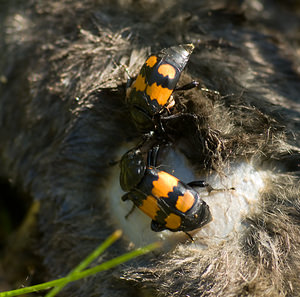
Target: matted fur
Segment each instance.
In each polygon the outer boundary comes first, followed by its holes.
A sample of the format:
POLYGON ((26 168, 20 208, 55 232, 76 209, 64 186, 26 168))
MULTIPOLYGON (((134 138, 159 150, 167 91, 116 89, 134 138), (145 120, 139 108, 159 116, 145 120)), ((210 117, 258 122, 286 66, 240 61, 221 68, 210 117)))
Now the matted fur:
MULTIPOLYGON (((196 79, 205 87, 219 91, 220 96, 195 90, 178 95, 189 110, 199 114, 199 127, 184 120, 179 129, 177 121, 170 122, 168 128, 176 130, 176 138, 181 151, 194 163, 197 170, 203 172, 219 171, 232 162, 249 161, 257 168, 268 172, 256 212, 247 215, 243 222, 243 229, 219 243, 202 250, 197 249, 191 244, 180 244, 172 251, 143 257, 115 269, 69 286, 59 296, 131 296, 150 292, 154 295, 171 296, 300 296, 300 263, 299 146, 300 111, 299 46, 299 14, 299 6, 290 4, 246 1, 239 5, 234 1, 113 1, 41 1, 19 2, 8 1, 2 4, 0 53, 4 58, 0 63, 1 87, 0 138, 1 175, 40 202, 38 226, 39 234, 33 247, 41 258, 46 272, 43 277, 50 279, 66 274, 116 228, 104 194, 111 170, 108 162, 116 159, 116 153, 124 142, 136 140, 139 135, 130 119, 124 101, 126 76, 121 65, 127 65, 130 72, 136 74, 148 53, 175 44, 193 41, 195 48, 180 84, 196 79)), ((112 258, 129 249, 131 244, 124 239, 113 246, 101 260, 112 258)))

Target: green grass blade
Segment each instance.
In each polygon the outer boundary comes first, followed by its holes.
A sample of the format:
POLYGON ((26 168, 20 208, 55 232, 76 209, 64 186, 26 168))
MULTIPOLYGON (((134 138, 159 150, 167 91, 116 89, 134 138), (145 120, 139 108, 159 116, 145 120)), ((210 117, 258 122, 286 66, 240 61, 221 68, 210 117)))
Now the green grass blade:
MULTIPOLYGON (((112 268, 130 260, 136 257, 140 256, 160 247, 162 243, 158 242, 156 242, 141 248, 139 248, 131 252, 126 253, 120 256, 108 261, 104 263, 78 273, 73 273, 71 281, 73 281, 82 278, 87 277, 96 273, 112 268)), ((2 297, 1 294, 0 297, 2 297)))
POLYGON ((10 297, 38 291, 48 289, 52 287, 59 286, 67 282, 71 282, 90 276, 94 274, 114 267, 132 259, 147 253, 161 246, 161 243, 157 242, 151 244, 147 246, 124 254, 120 256, 101 264, 89 269, 80 272, 76 272, 71 275, 57 280, 51 281, 45 283, 24 288, 10 291, 0 293, 0 297, 10 297))
MULTIPOLYGON (((73 273, 82 271, 84 269, 94 260, 98 257, 110 246, 118 239, 120 238, 122 234, 122 230, 117 230, 110 236, 100 245, 91 253, 77 266, 66 276, 69 277, 74 274, 73 273)), ((65 283, 55 287, 48 293, 47 293, 45 297, 53 297, 69 283, 67 282, 65 283)))

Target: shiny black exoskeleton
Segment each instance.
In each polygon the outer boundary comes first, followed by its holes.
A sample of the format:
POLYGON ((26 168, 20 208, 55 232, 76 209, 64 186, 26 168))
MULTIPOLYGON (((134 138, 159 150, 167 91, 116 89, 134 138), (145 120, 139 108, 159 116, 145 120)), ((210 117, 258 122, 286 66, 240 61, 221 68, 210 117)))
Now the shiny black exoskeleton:
POLYGON ((211 214, 208 206, 201 198, 199 194, 193 187, 208 187, 209 185, 203 181, 196 181, 186 184, 174 176, 164 171, 158 170, 155 166, 158 151, 158 147, 149 151, 148 156, 147 165, 145 165, 141 151, 136 149, 127 152, 122 158, 120 165, 121 169, 120 182, 122 189, 127 192, 122 198, 123 201, 130 199, 135 205, 152 219, 151 229, 157 232, 167 229, 174 232, 179 231, 187 232, 201 227, 211 221, 211 214))
MULTIPOLYGON (((137 77, 127 90, 126 101, 133 120, 139 131, 147 133, 152 130, 155 130, 155 126, 161 126, 160 121, 162 117, 162 113, 175 105, 175 102, 172 96, 174 90, 183 70, 185 67, 194 48, 194 44, 185 44, 163 49, 157 54, 151 55, 146 61, 142 67, 137 77)), ((197 86, 199 83, 194 81, 176 90, 186 90, 197 86)))

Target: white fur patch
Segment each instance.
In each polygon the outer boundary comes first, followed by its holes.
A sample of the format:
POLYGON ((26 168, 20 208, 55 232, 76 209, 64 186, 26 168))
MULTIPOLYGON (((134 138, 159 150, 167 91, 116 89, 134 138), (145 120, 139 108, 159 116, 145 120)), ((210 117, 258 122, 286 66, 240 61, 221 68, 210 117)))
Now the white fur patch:
MULTIPOLYGON (((164 163, 159 169, 167 171, 183 181, 187 183, 196 180, 205 180, 215 189, 224 189, 221 191, 212 191, 209 194, 205 188, 196 188, 202 198, 209 206, 213 219, 210 223, 199 229, 189 232, 192 236, 195 242, 191 242, 187 235, 183 232, 174 232, 168 231, 156 232, 152 231, 150 227, 151 219, 137 208, 131 213, 127 219, 125 217, 131 209, 133 205, 131 201, 122 202, 121 198, 124 193, 121 188, 119 182, 119 177, 120 171, 119 166, 115 166, 112 171, 107 192, 107 201, 109 201, 110 212, 115 221, 116 228, 121 228, 126 236, 135 246, 139 247, 158 240, 164 240, 166 244, 166 248, 171 248, 178 242, 189 241, 198 248, 204 248, 212 244, 216 244, 242 230, 242 220, 248 214, 256 210, 257 204, 260 194, 264 187, 264 176, 266 174, 262 171, 256 171, 250 163, 243 162, 231 165, 222 176, 216 173, 208 176, 195 176, 191 167, 182 154, 170 149, 164 159, 164 163), (229 189, 234 187, 234 191, 229 189)), ((120 157, 128 150, 124 148, 120 152, 120 157)))

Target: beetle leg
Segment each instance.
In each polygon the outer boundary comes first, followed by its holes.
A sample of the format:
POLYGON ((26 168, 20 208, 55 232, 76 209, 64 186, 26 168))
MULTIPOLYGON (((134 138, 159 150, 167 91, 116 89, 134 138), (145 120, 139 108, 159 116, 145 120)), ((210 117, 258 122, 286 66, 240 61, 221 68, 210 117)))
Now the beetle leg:
POLYGON ((212 189, 208 192, 217 191, 215 192, 220 192, 232 190, 234 191, 236 189, 234 187, 228 188, 219 189, 215 189, 210 186, 211 188, 212 189))
POLYGON ((130 192, 129 192, 125 194, 121 197, 121 200, 124 201, 130 200, 130 192))
POLYGON ((175 114, 167 116, 162 116, 161 119, 164 120, 174 119, 186 116, 186 117, 190 117, 197 121, 198 121, 198 116, 194 113, 180 112, 175 114))
POLYGON ((203 88, 199 89, 202 91, 200 92, 206 93, 206 94, 211 96, 212 97, 218 96, 216 97, 221 97, 220 93, 217 91, 201 87, 203 88))
POLYGON ((136 207, 134 203, 132 206, 132 207, 129 212, 125 215, 125 219, 129 219, 127 218, 132 214, 136 207))
POLYGON ((135 80, 136 80, 137 76, 131 77, 129 73, 130 72, 128 72, 125 70, 128 76, 128 78, 126 84, 126 89, 129 89, 135 80))
POLYGON ((197 181, 193 181, 186 184, 192 187, 196 186, 199 187, 206 187, 210 184, 206 183, 204 180, 195 180, 197 181))
POLYGON ((216 192, 220 191, 235 190, 235 189, 236 188, 232 187, 228 189, 224 188, 225 189, 214 189, 211 185, 206 182, 202 180, 198 180, 200 181, 193 181, 187 184, 188 185, 192 187, 206 187, 206 188, 208 192, 209 193, 213 191, 217 191, 216 192))
POLYGON ((194 240, 192 236, 187 232, 184 231, 185 234, 190 238, 193 243, 194 241, 194 240))
POLYGON ((208 193, 210 193, 210 192, 215 190, 219 191, 216 189, 212 188, 212 186, 206 182, 202 180, 197 180, 199 181, 193 181, 187 184, 188 185, 192 187, 205 187, 208 193))
POLYGON ((160 117, 160 121, 164 120, 165 121, 171 120, 172 119, 176 119, 184 117, 190 118, 192 122, 193 120, 194 122, 194 123, 197 128, 198 131, 199 129, 199 119, 197 115, 194 113, 180 112, 175 114, 167 116, 162 116, 160 117))
POLYGON ((164 127, 161 121, 161 116, 159 116, 158 120, 158 124, 161 132, 164 134, 166 134, 164 127))
MULTIPOLYGON (((132 200, 133 201, 134 194, 131 192, 127 192, 129 193, 124 194, 121 199, 122 199, 122 201, 132 200)), ((134 203, 133 205, 129 212, 125 215, 125 219, 128 219, 129 215, 133 212, 136 206, 134 203)))
POLYGON ((180 87, 175 88, 174 91, 180 91, 189 90, 198 86, 199 84, 199 82, 195 81, 193 81, 189 83, 180 87))
POLYGON ((161 146, 157 145, 153 147, 149 150, 147 158, 147 166, 149 167, 151 166, 156 167, 156 163, 158 156, 158 154, 160 147, 161 146))

